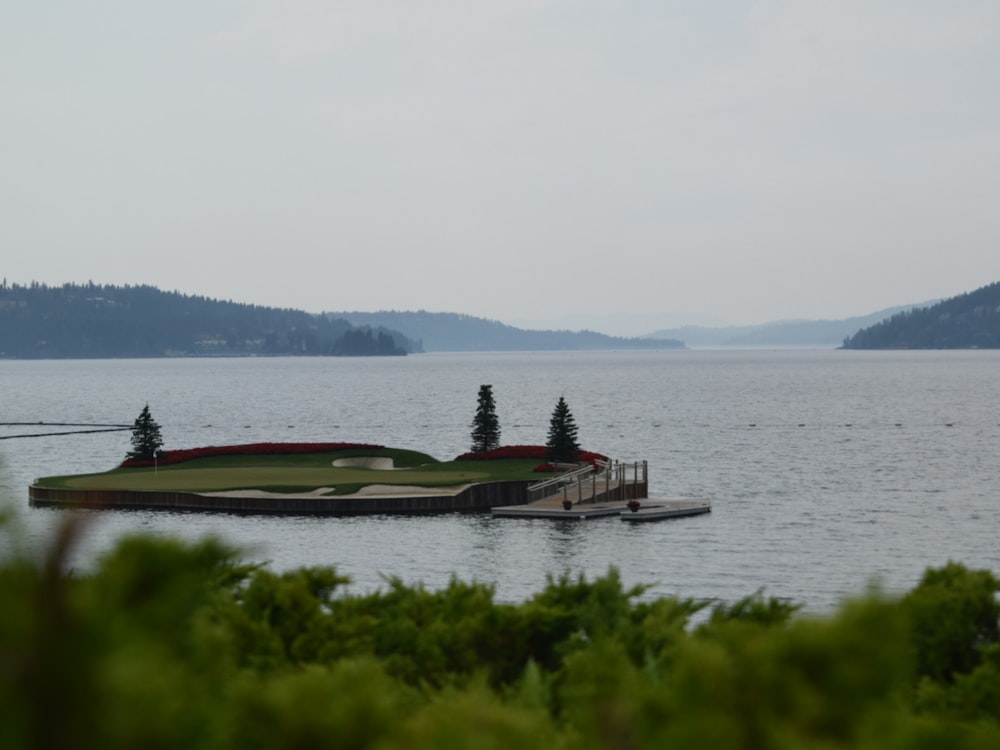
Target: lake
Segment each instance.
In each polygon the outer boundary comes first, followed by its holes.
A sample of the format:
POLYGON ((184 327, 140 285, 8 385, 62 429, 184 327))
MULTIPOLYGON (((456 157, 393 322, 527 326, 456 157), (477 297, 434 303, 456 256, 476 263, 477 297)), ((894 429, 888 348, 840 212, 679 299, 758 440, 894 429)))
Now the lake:
MULTIPOLYGON (((714 502, 711 515, 635 525, 614 519, 571 521, 495 519, 486 514, 407 517, 304 518, 149 512, 93 512, 72 564, 84 570, 121 535, 135 532, 196 538, 213 533, 240 547, 248 560, 268 561, 276 571, 304 565, 332 565, 351 578, 355 592, 384 586, 386 576, 438 588, 453 576, 495 583, 498 600, 521 601, 544 586, 547 576, 568 571, 597 577, 615 565, 626 582, 649 584, 648 596, 670 595, 731 601, 758 591, 802 603, 808 611, 825 612, 875 582, 891 593, 911 588, 926 568, 953 560, 999 573, 1000 352, 871 352, 779 350, 769 351, 576 352, 423 354, 401 358, 285 358, 50 361, 0 361, 3 396, 0 422, 131 423, 146 402, 162 428, 166 449, 262 441, 359 441, 416 449, 446 460, 468 449, 479 384, 492 383, 504 444, 544 444, 555 401, 564 395, 578 424, 581 446, 625 461, 648 460, 652 496, 703 496, 714 502)), ((110 470, 130 448, 127 432, 0 440, 0 506, 15 514, 2 543, 38 550, 69 511, 29 508, 26 489, 35 476, 110 470)), ((0 437, 54 428, 0 426, 0 437)))

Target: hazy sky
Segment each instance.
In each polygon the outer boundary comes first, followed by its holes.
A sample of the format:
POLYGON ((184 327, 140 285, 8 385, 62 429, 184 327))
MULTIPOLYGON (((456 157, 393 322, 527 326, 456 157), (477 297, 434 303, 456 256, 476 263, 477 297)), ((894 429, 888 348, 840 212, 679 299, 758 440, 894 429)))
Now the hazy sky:
POLYGON ((785 318, 838 318, 965 292, 1000 279, 1000 7, 998 0, 783 1, 439 0, 116 2, 0 0, 0 273, 10 281, 144 283, 187 293, 310 310, 422 309, 461 312, 503 320, 552 318, 567 313, 704 314, 732 324, 785 318))

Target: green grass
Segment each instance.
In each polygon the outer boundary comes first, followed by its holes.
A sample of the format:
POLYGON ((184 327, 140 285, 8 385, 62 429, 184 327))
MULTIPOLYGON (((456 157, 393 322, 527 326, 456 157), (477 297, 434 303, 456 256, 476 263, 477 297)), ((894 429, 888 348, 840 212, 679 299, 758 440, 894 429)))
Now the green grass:
POLYGON ((100 473, 44 477, 36 483, 45 487, 86 490, 100 490, 204 492, 249 489, 288 493, 311 492, 320 488, 334 488, 324 495, 347 495, 374 484, 432 487, 444 487, 486 482, 543 479, 546 475, 533 472, 539 461, 532 459, 442 462, 422 452, 385 448, 309 454, 235 456, 204 458, 156 468, 119 468, 100 473), (397 469, 385 470, 357 467, 334 467, 335 459, 368 456, 392 458, 397 469))

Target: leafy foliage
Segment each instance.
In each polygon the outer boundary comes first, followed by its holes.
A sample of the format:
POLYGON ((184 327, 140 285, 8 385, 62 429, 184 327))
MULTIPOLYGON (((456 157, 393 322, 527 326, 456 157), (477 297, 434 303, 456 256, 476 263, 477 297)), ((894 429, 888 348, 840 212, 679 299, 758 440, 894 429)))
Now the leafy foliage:
POLYGON ((566 748, 993 748, 1000 740, 1000 656, 993 575, 954 564, 928 571, 920 585, 897 602, 875 594, 845 604, 829 618, 800 617, 792 605, 755 595, 731 605, 718 605, 696 626, 691 622, 705 604, 667 597, 649 600, 643 587, 625 588, 615 570, 595 580, 567 574, 550 578, 544 589, 523 603, 497 603, 491 585, 453 580, 438 592, 388 579, 384 589, 360 595, 346 593, 346 580, 329 566, 278 573, 238 563, 231 550, 214 539, 189 545, 164 538, 124 538, 84 576, 63 573, 82 516, 72 516, 41 561, 13 556, 0 564, 0 748, 53 747, 247 748, 566 748))
POLYGON ((473 420, 471 437, 472 441, 471 452, 492 451, 500 446, 500 429, 499 420, 496 414, 495 403, 492 392, 492 386, 485 384, 480 386, 478 397, 477 409, 473 420))
POLYGON ((1000 582, 988 571, 969 571, 959 564, 950 563, 942 568, 927 571, 918 586, 904 598, 902 603, 908 612, 912 630, 911 637, 917 647, 918 657, 916 666, 918 675, 930 678, 937 682, 950 682, 958 675, 968 673, 980 665, 985 647, 999 641, 1000 604, 995 597, 1000 590, 1000 582))

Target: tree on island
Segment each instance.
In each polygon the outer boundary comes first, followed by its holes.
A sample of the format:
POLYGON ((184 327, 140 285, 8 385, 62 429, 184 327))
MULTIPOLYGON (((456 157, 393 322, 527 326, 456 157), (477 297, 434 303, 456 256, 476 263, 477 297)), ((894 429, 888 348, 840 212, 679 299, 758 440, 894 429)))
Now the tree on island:
POLYGON ((564 397, 560 397, 551 417, 547 443, 548 457, 552 462, 573 463, 577 461, 580 448, 577 441, 577 426, 564 397))
POLYGON ((163 443, 160 426, 152 417, 147 403, 133 424, 131 441, 132 450, 128 452, 126 458, 136 460, 154 460, 159 454, 163 443))
POLYGON ((471 435, 472 443, 471 451, 476 452, 494 450, 500 446, 500 430, 499 421, 495 411, 495 405, 491 385, 484 384, 480 386, 478 397, 478 405, 472 425, 472 431, 471 435))

